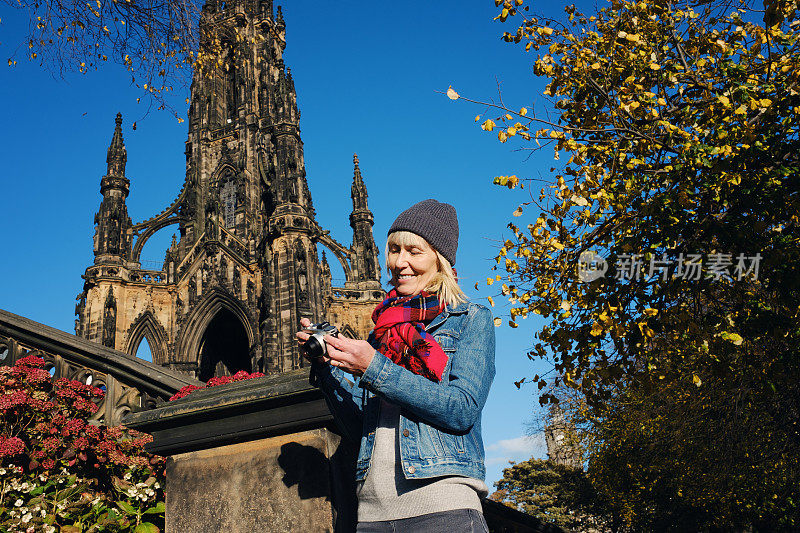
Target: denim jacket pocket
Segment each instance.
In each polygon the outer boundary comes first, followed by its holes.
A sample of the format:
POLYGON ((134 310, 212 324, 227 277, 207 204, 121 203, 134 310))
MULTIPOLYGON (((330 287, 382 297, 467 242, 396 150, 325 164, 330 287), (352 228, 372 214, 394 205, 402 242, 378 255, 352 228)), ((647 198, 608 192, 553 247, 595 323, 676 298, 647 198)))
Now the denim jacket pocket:
POLYGON ((446 384, 449 380, 450 371, 453 358, 455 354, 458 341, 458 337, 457 333, 451 330, 436 331, 438 332, 434 336, 435 340, 441 347, 448 359, 447 363, 442 374, 442 384, 446 384))
POLYGON ((419 430, 417 443, 418 447, 418 454, 420 459, 427 459, 440 458, 444 456, 446 448, 438 431, 424 423, 418 423, 419 430))

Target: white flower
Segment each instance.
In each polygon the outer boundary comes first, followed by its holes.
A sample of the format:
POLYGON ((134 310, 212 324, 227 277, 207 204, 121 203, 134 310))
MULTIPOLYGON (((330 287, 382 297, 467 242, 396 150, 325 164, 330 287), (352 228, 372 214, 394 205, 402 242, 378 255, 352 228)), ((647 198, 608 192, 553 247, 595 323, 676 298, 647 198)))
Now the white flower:
POLYGON ((21 507, 23 504, 24 503, 22 499, 17 499, 14 505, 16 507, 21 507))
POLYGON ((32 518, 32 514, 29 512, 22 516, 22 517, 21 521, 24 523, 28 523, 32 518))

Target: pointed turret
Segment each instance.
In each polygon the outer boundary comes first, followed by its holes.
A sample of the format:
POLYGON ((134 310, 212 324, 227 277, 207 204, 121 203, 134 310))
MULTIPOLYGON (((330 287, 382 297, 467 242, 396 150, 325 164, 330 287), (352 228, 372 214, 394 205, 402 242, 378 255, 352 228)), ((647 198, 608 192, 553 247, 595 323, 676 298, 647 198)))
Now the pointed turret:
POLYGON ((117 113, 115 121, 115 129, 110 146, 107 152, 107 176, 112 177, 125 178, 125 173, 127 158, 127 152, 125 147, 121 129, 122 121, 122 113, 117 113))
MULTIPOLYGON (((354 174, 353 183, 351 187, 351 196, 353 204, 353 213, 362 210, 368 211, 366 186, 365 186, 359 165, 359 161, 356 153, 353 157, 354 167, 354 174)), ((352 223, 352 216, 351 218, 351 225, 352 223)))
POLYGON ((378 249, 374 241, 372 230, 374 219, 367 203, 367 191, 360 168, 357 153, 353 155, 354 168, 354 175, 351 190, 351 195, 353 206, 353 210, 350 216, 350 224, 353 230, 352 261, 354 268, 355 280, 365 288, 380 288, 380 271, 378 259, 378 249))
POLYGON ((321 291, 326 303, 326 307, 330 304, 330 300, 332 297, 332 276, 330 267, 326 257, 326 253, 323 249, 320 265, 321 291))
POLYGON ((100 208, 94 219, 96 226, 94 248, 95 264, 108 263, 121 263, 126 254, 130 251, 130 241, 131 237, 129 233, 132 223, 127 211, 125 200, 129 193, 130 182, 125 175, 127 155, 122 134, 122 115, 118 112, 115 122, 115 130, 107 154, 107 173, 101 180, 100 191, 103 197, 100 208))

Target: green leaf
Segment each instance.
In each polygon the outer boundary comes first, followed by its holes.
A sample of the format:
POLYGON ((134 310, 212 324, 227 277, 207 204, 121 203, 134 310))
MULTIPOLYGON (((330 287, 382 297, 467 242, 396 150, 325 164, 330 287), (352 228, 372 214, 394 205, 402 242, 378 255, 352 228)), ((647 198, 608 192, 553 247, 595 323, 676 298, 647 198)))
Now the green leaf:
POLYGON ((143 514, 161 514, 165 513, 165 506, 164 502, 158 502, 155 506, 148 509, 143 512, 143 514))
POLYGON ((122 501, 117 501, 116 503, 118 507, 124 511, 129 514, 137 514, 136 510, 133 506, 126 502, 122 501))
POLYGON ((153 524, 148 522, 143 522, 136 526, 134 533, 160 533, 160 528, 153 524))

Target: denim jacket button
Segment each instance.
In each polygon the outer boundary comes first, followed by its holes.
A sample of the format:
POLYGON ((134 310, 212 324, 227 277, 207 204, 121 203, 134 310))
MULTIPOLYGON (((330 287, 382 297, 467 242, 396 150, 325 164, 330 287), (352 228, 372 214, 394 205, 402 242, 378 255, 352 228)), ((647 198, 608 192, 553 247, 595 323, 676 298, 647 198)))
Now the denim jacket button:
POLYGON ((407 469, 409 473, 413 474, 415 471, 415 467, 413 466, 409 466, 407 469))
POLYGON ((408 429, 404 429, 403 431, 403 435, 404 437, 408 437, 409 435, 409 431, 408 429))

